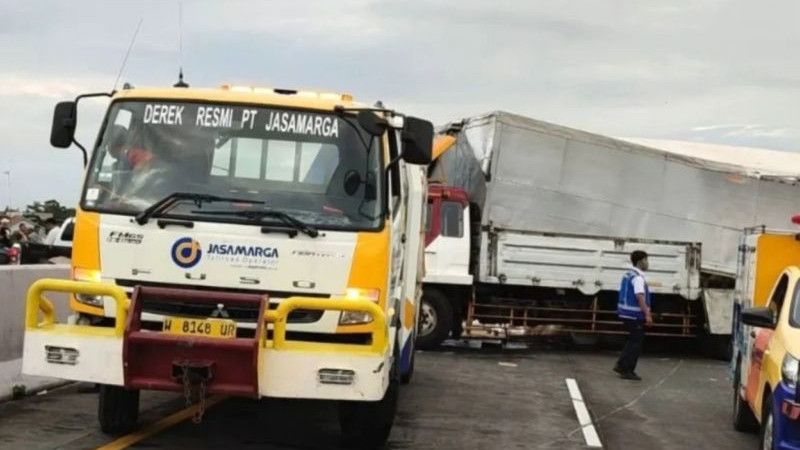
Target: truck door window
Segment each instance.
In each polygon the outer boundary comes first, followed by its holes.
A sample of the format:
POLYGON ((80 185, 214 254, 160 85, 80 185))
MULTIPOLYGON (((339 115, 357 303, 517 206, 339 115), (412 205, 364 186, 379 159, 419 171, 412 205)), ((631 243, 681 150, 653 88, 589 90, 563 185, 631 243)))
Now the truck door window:
POLYGON ((425 218, 425 233, 428 234, 431 232, 432 225, 433 209, 433 202, 429 201, 427 204, 427 206, 425 218))
POLYGON ((783 305, 784 299, 786 295, 789 281, 788 276, 784 274, 781 277, 774 290, 769 302, 768 306, 773 312, 775 318, 777 319, 780 314, 781 309, 783 305))
POLYGON ((441 216, 442 220, 441 229, 442 230, 441 235, 447 237, 463 237, 464 228, 463 219, 463 209, 460 203, 456 202, 446 201, 442 203, 442 211, 441 216))
MULTIPOLYGON (((392 212, 393 216, 399 208, 399 202, 401 194, 400 165, 398 162, 392 169, 389 174, 390 182, 392 212)), ((393 160, 397 158, 400 150, 399 138, 399 134, 393 131, 391 131, 389 135, 389 159, 393 160)))

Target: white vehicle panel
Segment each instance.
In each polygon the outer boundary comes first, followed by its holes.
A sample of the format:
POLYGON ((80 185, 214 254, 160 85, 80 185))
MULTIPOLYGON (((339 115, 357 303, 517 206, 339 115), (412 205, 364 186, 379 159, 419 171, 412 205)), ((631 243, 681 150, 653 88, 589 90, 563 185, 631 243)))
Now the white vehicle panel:
POLYGON ((103 215, 99 232, 102 275, 104 280, 125 280, 198 286, 337 295, 345 294, 357 237, 355 232, 322 231, 316 239, 300 233, 294 238, 278 233, 262 234, 259 226, 195 222, 193 230, 171 225, 161 230, 154 219, 142 227, 125 216, 103 215), (189 253, 190 258, 176 259, 181 247, 189 253))
POLYGON ((51 377, 55 375, 59 378, 76 381, 90 382, 111 385, 124 385, 124 376, 122 354, 123 340, 115 336, 100 336, 92 334, 62 333, 53 333, 46 329, 42 330, 27 329, 25 333, 22 372, 27 375, 51 377), (61 364, 48 362, 47 352, 47 346, 52 346, 71 349, 77 352, 77 357, 74 364, 61 364))
POLYGON ((508 230, 495 230, 483 233, 481 255, 481 282, 560 288, 575 288, 587 295, 592 295, 602 290, 617 290, 621 278, 630 267, 629 254, 636 249, 648 252, 650 267, 646 275, 652 293, 678 294, 692 301, 700 296, 699 248, 696 244, 676 242, 663 242, 614 238, 561 235, 553 233, 537 233, 508 230))

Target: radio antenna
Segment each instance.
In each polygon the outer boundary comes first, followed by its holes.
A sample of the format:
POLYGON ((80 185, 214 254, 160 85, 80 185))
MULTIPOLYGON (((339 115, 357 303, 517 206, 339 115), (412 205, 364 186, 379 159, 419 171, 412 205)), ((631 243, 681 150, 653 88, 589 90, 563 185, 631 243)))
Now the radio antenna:
POLYGON ((179 77, 178 82, 173 85, 173 87, 182 88, 186 88, 190 86, 184 82, 183 77, 183 72, 182 68, 183 62, 182 41, 183 33, 182 27, 183 23, 182 16, 182 1, 178 0, 178 55, 179 77))
POLYGON ((116 91, 117 86, 125 67, 132 49, 137 37, 144 18, 140 18, 136 28, 122 62, 118 73, 113 86, 112 92, 116 91))
POLYGON ((183 32, 182 27, 183 23, 182 16, 182 1, 178 1, 178 33, 179 31, 178 38, 178 54, 179 60, 178 58, 179 71, 182 72, 183 57, 182 46, 182 42, 183 32))

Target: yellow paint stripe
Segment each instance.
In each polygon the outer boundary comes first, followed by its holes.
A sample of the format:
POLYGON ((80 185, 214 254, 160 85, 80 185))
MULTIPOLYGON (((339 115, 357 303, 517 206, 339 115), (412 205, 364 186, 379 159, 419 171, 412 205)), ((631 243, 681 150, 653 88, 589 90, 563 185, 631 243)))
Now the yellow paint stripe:
MULTIPOLYGON (((121 450, 129 447, 141 441, 161 432, 193 417, 198 408, 198 405, 193 405, 146 426, 141 429, 117 439, 110 443, 100 447, 96 450, 121 450)), ((206 409, 210 408, 228 397, 222 396, 214 396, 206 399, 206 409)))

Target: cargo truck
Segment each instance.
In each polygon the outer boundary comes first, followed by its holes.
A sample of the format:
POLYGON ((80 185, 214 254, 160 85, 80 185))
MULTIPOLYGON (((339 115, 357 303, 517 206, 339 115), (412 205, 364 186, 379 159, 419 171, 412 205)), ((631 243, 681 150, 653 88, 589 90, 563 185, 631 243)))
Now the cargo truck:
POLYGON ((430 190, 426 245, 426 275, 419 334, 420 347, 431 348, 449 337, 510 339, 560 331, 576 335, 623 334, 616 316, 616 292, 633 250, 644 250, 650 254, 649 281, 655 295, 656 324, 649 334, 703 339, 714 354, 729 355, 738 241, 742 229, 755 223, 779 228, 787 223, 784 211, 800 206, 799 157, 789 155, 770 167, 772 153, 755 150, 749 154, 757 164, 748 167, 746 160, 726 160, 725 153, 712 160, 615 139, 502 112, 496 112, 445 126, 440 131, 442 143, 429 170, 430 190))
MULTIPOLYGON (((385 441, 393 421, 401 381, 408 381, 413 373, 416 318, 419 307, 426 187, 425 167, 430 160, 433 130, 431 123, 381 107, 366 107, 345 94, 230 86, 213 89, 187 88, 182 84, 172 88, 128 88, 110 94, 89 94, 78 98, 107 95, 112 99, 88 162, 73 235, 72 280, 41 280, 32 286, 27 301, 23 372, 100 384, 98 418, 103 431, 117 435, 136 427, 140 390, 178 391, 202 407, 207 394, 328 400, 338 402, 339 418, 346 441, 370 448, 385 441), (55 324, 54 306, 45 296, 48 291, 70 292, 71 321, 55 324)), ((58 148, 75 144, 76 101, 56 105, 50 142, 58 148)))

